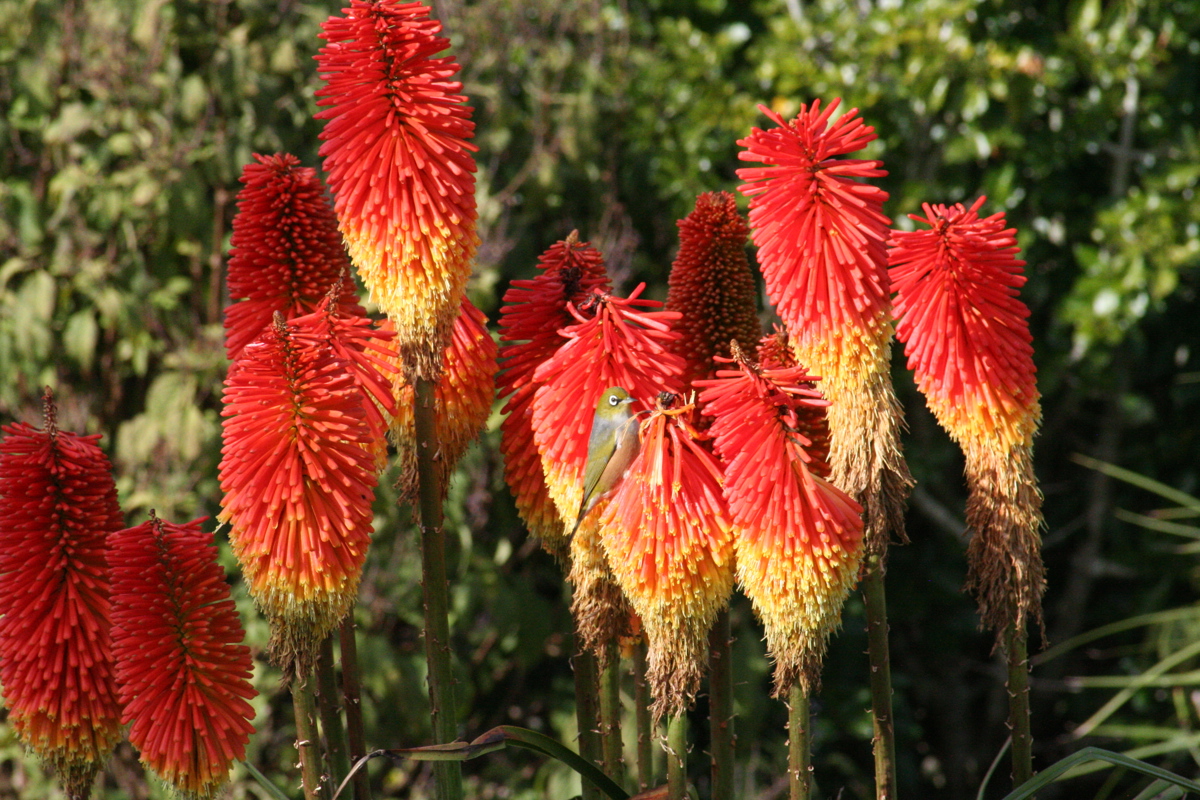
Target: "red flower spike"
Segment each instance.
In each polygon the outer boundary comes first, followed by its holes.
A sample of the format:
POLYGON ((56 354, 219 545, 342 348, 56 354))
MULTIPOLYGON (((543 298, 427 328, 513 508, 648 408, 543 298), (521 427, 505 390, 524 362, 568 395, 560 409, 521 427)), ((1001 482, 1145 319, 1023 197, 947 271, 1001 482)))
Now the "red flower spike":
POLYGON ((715 418, 709 430, 725 468, 724 491, 734 528, 738 579, 765 626, 768 649, 776 662, 774 688, 776 696, 784 696, 797 682, 807 695, 816 688, 828 637, 840 623, 841 606, 857 578, 863 552, 863 523, 859 503, 811 471, 810 441, 797 431, 802 410, 828 405, 811 385, 816 379, 800 367, 774 368, 749 364, 738 353, 737 370, 720 370, 716 380, 698 382, 705 413, 715 418))
POLYGON ((882 554, 891 533, 903 540, 903 509, 912 480, 900 451, 901 409, 892 389, 889 369, 891 332, 885 245, 890 221, 881 208, 888 195, 877 187, 856 180, 884 176, 880 161, 839 158, 858 151, 876 138, 873 128, 864 124, 854 109, 833 121, 837 100, 822 110, 820 100, 803 106, 795 119, 789 123, 767 108, 759 108, 780 127, 754 131, 738 143, 748 149, 738 154, 741 160, 764 162, 767 166, 738 170, 738 175, 748 182, 738 189, 750 198, 750 220, 768 293, 788 329, 797 361, 823 377, 822 392, 832 402, 828 414, 831 439, 830 466, 833 481, 865 506, 868 549, 882 554))
POLYGON ((757 288, 746 254, 749 227, 738 212, 733 195, 726 192, 700 194, 692 213, 677 222, 680 233, 680 248, 670 272, 667 307, 683 315, 675 327, 681 335, 672 348, 688 363, 683 378, 685 386, 698 379, 710 377, 715 372, 714 355, 729 356, 731 339, 747 348, 754 347, 761 335, 761 327, 756 310, 757 288))
POLYGON ((353 0, 344 17, 332 17, 322 24, 321 37, 329 43, 316 56, 319 74, 327 86, 317 91, 318 105, 325 109, 315 116, 326 121, 320 149, 343 235, 371 296, 396 324, 402 357, 408 371, 435 381, 477 249, 474 146, 468 143, 475 129, 459 83, 450 79, 460 70, 452 57, 434 57, 448 46, 439 22, 429 18, 429 9, 420 3, 353 0))
POLYGON ((897 337, 906 344, 907 362, 938 421, 964 450, 969 488, 967 523, 973 534, 968 550, 970 567, 967 584, 977 591, 983 620, 1000 635, 1014 622, 1023 626, 1028 615, 1041 622, 1041 597, 1046 583, 1040 552, 1041 496, 1032 467, 1032 441, 1042 418, 1026 307, 1018 298, 1018 289, 1025 283, 1013 229, 1007 228, 1003 211, 981 219, 977 212, 987 198, 980 197, 971 207, 924 204, 925 217, 911 216, 930 229, 891 233, 890 270, 896 291, 897 337))
MULTIPOLYGON (((452 337, 443 357, 444 369, 440 380, 433 390, 436 413, 435 429, 440 453, 438 461, 439 481, 444 497, 458 462, 485 425, 490 414, 495 393, 495 376, 497 369, 497 346, 486 326, 487 317, 464 296, 452 337)), ((402 475, 396 484, 414 505, 417 498, 416 438, 413 415, 413 390, 400 373, 396 377, 397 413, 392 422, 391 433, 400 455, 402 475)))
POLYGON ((10 720, 19 738, 55 771, 71 798, 87 798, 94 778, 121 734, 110 634, 109 578, 105 557, 105 537, 124 525, 108 460, 97 445, 99 435, 81 436, 57 429, 52 397, 46 392, 44 431, 23 423, 4 425, 0 451, 0 679, 10 720))
POLYGON ((502 369, 496 380, 499 398, 508 400, 503 409, 506 416, 501 425, 501 450, 505 456, 505 476, 516 502, 517 509, 530 532, 550 550, 561 554, 566 545, 562 520, 549 496, 532 427, 533 399, 542 383, 534 378, 536 369, 568 340, 559 332, 575 322, 567 304, 578 306, 596 290, 607 292, 610 286, 601 254, 588 243, 579 241, 574 230, 565 240, 557 242, 540 257, 538 266, 543 272, 531 280, 515 280, 505 294, 499 320, 501 347, 499 353, 502 369))
MULTIPOLYGON (((832 471, 829 464, 830 434, 826 406, 805 404, 794 409, 796 415, 795 431, 810 442, 804 448, 810 459, 807 467, 815 476, 828 479, 832 471)), ((773 370, 800 366, 796 362, 786 333, 776 325, 773 333, 760 339, 758 350, 758 361, 763 368, 773 370)), ((816 391, 815 382, 803 382, 802 387, 816 391)))
POLYGON ((213 536, 200 530, 201 518, 180 526, 152 517, 149 522, 114 533, 109 539, 108 559, 112 569, 114 651, 125 723, 130 723, 129 741, 139 749, 142 761, 186 798, 213 798, 226 780, 231 764, 244 758, 255 712, 247 701, 253 698, 251 655, 222 569, 217 562, 213 536))
POLYGON ((376 482, 372 432, 351 364, 337 357, 317 316, 286 323, 278 318, 261 339, 246 348, 238 369, 226 379, 222 459, 219 476, 224 498, 220 520, 230 522, 232 543, 254 598, 272 623, 272 652, 279 665, 307 672, 319 644, 336 626, 354 602, 372 528, 372 504, 376 482))
POLYGON ((648 636, 649 676, 656 718, 683 713, 691 703, 698 688, 706 657, 707 634, 721 608, 725 607, 734 582, 733 537, 722 489, 722 471, 714 456, 699 441, 700 435, 686 418, 693 407, 668 410, 660 405, 641 426, 641 450, 610 498, 599 522, 600 536, 615 578, 641 620, 648 636))
POLYGON ((634 399, 633 411, 650 410, 659 391, 681 393, 682 359, 667 350, 678 336, 670 327, 680 316, 675 312, 647 310, 662 307, 658 302, 639 298, 646 285, 641 284, 625 299, 596 292, 584 305, 591 317, 569 306, 577 323, 560 330, 567 341, 537 368, 533 379, 540 384, 533 399, 532 424, 547 487, 562 519, 574 521, 580 507, 590 431, 597 400, 607 387, 622 386, 634 399))
POLYGON ((270 156, 254 155, 255 163, 245 165, 241 179, 244 186, 238 195, 238 212, 234 218, 227 278, 231 302, 225 313, 226 347, 228 359, 236 361, 243 348, 259 336, 271 322, 275 312, 281 312, 286 320, 314 311, 332 289, 337 293, 336 302, 344 314, 366 314, 359 304, 333 208, 324 195, 324 188, 314 169, 301 167, 297 157, 283 153, 270 156))

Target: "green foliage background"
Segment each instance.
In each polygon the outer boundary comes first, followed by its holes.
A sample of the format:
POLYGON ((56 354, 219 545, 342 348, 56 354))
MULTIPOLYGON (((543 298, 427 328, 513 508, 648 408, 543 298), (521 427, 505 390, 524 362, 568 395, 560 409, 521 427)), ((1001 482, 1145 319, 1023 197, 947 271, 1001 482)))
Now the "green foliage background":
MULTIPOLYGON (((1120 617, 1194 603, 1199 571, 1169 538, 1115 520, 1116 507, 1147 511, 1154 500, 1068 460, 1082 451, 1196 494, 1200 411, 1200 196, 1200 3, 1183 1, 733 0, 436 0, 477 112, 481 248, 471 294, 492 317, 509 279, 531 276, 536 255, 575 227, 606 254, 619 287, 645 280, 663 297, 676 226, 700 191, 735 188, 736 140, 764 121, 758 102, 789 116, 811 98, 845 98, 881 135, 867 155, 885 160, 890 213, 901 227, 923 202, 968 202, 983 192, 1020 232, 1046 418, 1036 453, 1046 499, 1047 623, 1051 643, 1120 617)), ((319 23, 340 4, 279 0, 0 0, 0 420, 36 420, 41 385, 55 386, 64 428, 103 433, 131 523, 151 509, 178 521, 217 511, 223 270, 240 170, 254 152, 288 151, 316 166, 315 63, 319 23)), ((960 588, 964 575, 961 458, 924 408, 897 353, 896 378, 908 414, 907 456, 919 482, 908 521, 912 545, 893 549, 889 576, 901 783, 904 797, 971 798, 1005 737, 1002 669, 960 588)), ((510 722, 573 737, 567 599, 557 567, 528 540, 502 484, 495 418, 459 471, 448 508, 454 546, 453 613, 465 735, 510 722)), ((1073 676, 1132 676, 1200 633, 1200 612, 1170 624, 1139 628, 1052 660, 1034 670, 1034 728, 1041 765, 1087 742, 1120 748, 1151 747, 1164 765, 1195 775, 1200 761, 1200 698, 1184 679, 1136 692, 1112 723, 1078 742, 1070 732, 1113 692, 1073 676)), ((407 512, 383 495, 360 604, 370 746, 421 744, 426 734, 416 550, 407 512)), ((815 777, 824 796, 872 797, 865 644, 857 597, 831 650, 816 714, 815 777)), ((741 797, 776 797, 786 787, 784 711, 768 698, 769 668, 748 606, 734 606, 741 797)), ((472 797, 569 798, 573 782, 560 768, 521 756, 498 755, 467 766, 472 797)), ((251 758, 274 780, 287 781, 292 733, 275 675, 260 664, 260 710, 251 758)), ((44 797, 52 790, 0 721, 0 798, 44 797)), ((125 744, 104 779, 105 798, 163 796, 125 744)), ((424 771, 381 767, 374 777, 387 797, 424 797, 429 779, 424 771)), ((1059 792, 1061 798, 1110 793, 1101 774, 1059 792)), ((253 643, 265 642, 265 630, 236 582, 253 643)), ((692 768, 706 794, 703 725, 699 725, 692 768)), ((238 772, 230 796, 262 797, 262 791, 238 772)), ((986 795, 999 797, 1007 783, 1002 766, 986 795)), ((1130 777, 1111 796, 1132 796, 1130 777)))

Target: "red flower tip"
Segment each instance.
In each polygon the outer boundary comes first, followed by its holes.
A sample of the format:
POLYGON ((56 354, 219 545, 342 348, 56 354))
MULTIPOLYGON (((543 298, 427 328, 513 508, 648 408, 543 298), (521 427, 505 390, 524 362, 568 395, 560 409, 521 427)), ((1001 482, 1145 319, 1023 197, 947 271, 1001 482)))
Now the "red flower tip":
POLYGON ((764 106, 759 108, 779 126, 769 130, 753 129, 750 136, 737 142, 747 150, 738 154, 741 160, 762 162, 769 166, 739 169, 738 176, 748 182, 738 188, 750 199, 750 222, 769 296, 792 335, 802 345, 847 331, 878 331, 886 326, 888 303, 885 244, 890 221, 881 208, 888 195, 879 188, 854 179, 886 176, 880 161, 837 158, 860 150, 876 138, 873 128, 864 124, 854 109, 831 122, 838 99, 823 110, 818 99, 788 123, 764 106))
POLYGON ((850 497, 811 471, 810 441, 799 432, 802 410, 828 405, 811 386, 814 379, 800 367, 757 366, 739 357, 736 370, 720 370, 715 380, 698 382, 705 413, 713 417, 710 432, 725 468, 724 492, 734 526, 738 578, 765 626, 768 649, 776 661, 775 693, 782 696, 798 681, 807 692, 815 687, 827 639, 839 623, 842 604, 856 578, 862 554, 862 507, 850 497))
POLYGON ((499 320, 501 347, 498 355, 503 368, 496 380, 499 398, 508 400, 503 409, 506 415, 501 427, 501 449, 505 457, 505 477, 514 496, 518 511, 530 532, 551 548, 563 546, 563 524, 549 496, 532 427, 533 399, 542 382, 535 379, 536 369, 568 340, 559 332, 575 322, 567 305, 579 305, 596 290, 606 292, 610 287, 602 255, 588 243, 579 241, 574 230, 566 239, 556 243, 540 256, 538 266, 543 271, 532 280, 515 280, 505 294, 499 320))
POLYGON ((688 363, 683 379, 686 386, 698 378, 710 377, 715 368, 712 360, 715 355, 729 356, 729 342, 734 339, 746 347, 752 347, 762 334, 756 308, 757 288, 745 251, 749 227, 737 210, 734 197, 726 192, 701 194, 697 199, 693 212, 677 223, 680 233, 680 249, 670 272, 667 307, 683 315, 675 327, 681 335, 672 349, 688 363))
POLYGON ((233 762, 244 758, 255 712, 247 701, 253 698, 251 650, 242 644, 244 633, 210 534, 199 529, 203 518, 179 526, 159 519, 152 514, 151 521, 114 533, 109 539, 109 561, 112 570, 113 638, 124 723, 130 723, 129 739, 139 750, 143 761, 187 798, 212 798, 224 782, 233 762))
POLYGON ((274 656, 284 666, 305 668, 320 641, 338 624, 355 599, 372 527, 372 504, 376 482, 373 435, 353 368, 330 344, 319 314, 286 323, 278 317, 262 338, 246 348, 238 368, 226 379, 222 459, 219 476, 224 498, 220 519, 231 524, 230 538, 255 600, 272 622, 274 656))
POLYGON ((244 186, 238 195, 238 212, 234 218, 227 280, 232 303, 226 310, 225 320, 227 357, 234 362, 244 347, 260 335, 278 310, 287 319, 313 311, 332 289, 336 292, 336 302, 347 313, 365 313, 358 303, 354 284, 349 275, 350 263, 344 250, 335 215, 314 169, 301 167, 297 157, 284 153, 267 156, 254 154, 255 162, 244 167, 241 179, 244 186))
POLYGON ((442 24, 429 18, 429 9, 420 3, 353 0, 344 17, 332 17, 322 24, 321 37, 329 43, 318 54, 318 73, 327 85, 318 91, 319 119, 326 120, 320 148, 344 238, 372 296, 396 323, 406 364, 413 364, 420 374, 434 380, 467 281, 477 243, 473 146, 467 141, 475 130, 459 82, 451 80, 460 69, 452 57, 434 57, 450 44, 438 34, 442 24))
POLYGON ((533 379, 540 384, 533 400, 532 425, 548 489, 562 519, 574 520, 582 500, 584 474, 590 431, 597 400, 607 387, 622 386, 634 399, 634 410, 652 408, 652 400, 661 391, 681 393, 682 359, 669 352, 670 343, 679 336, 670 329, 679 313, 649 310, 662 307, 658 302, 639 298, 646 285, 641 284, 625 299, 596 291, 578 308, 569 303, 567 307, 577 322, 560 330, 567 341, 537 368, 533 379))
POLYGON ((56 772, 71 796, 87 797, 93 778, 120 737, 120 717, 111 647, 109 579, 105 556, 105 537, 124 526, 109 462, 97 445, 99 435, 81 436, 57 429, 52 398, 47 393, 45 430, 21 423, 4 426, 0 449, 0 677, 10 721, 22 741, 56 772))
POLYGON ((701 436, 689 421, 693 406, 672 408, 660 400, 641 428, 641 449, 609 500, 599 520, 600 535, 614 576, 644 625, 649 641, 649 674, 656 716, 681 713, 690 704, 701 678, 708 632, 718 612, 726 603, 734 581, 732 528, 722 490, 722 471, 714 456, 702 445, 701 436))
POLYGON ((981 219, 977 213, 986 198, 980 197, 971 207, 924 204, 925 217, 910 215, 913 220, 929 226, 928 230, 893 231, 889 256, 891 280, 896 291, 897 338, 905 342, 908 365, 939 420, 959 442, 997 438, 1009 447, 1029 443, 1041 417, 1027 308, 1018 298, 1018 288, 1025 283, 1013 229, 1007 228, 1003 211, 981 219))

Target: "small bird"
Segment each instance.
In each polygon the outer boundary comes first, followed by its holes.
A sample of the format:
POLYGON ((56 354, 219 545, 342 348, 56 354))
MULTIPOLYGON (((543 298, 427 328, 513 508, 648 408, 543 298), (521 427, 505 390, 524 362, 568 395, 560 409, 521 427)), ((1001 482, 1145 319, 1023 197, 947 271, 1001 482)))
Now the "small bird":
POLYGON ((610 387, 604 391, 597 403, 590 434, 584 481, 584 489, 579 512, 571 533, 572 537, 584 518, 600 499, 615 487, 637 455, 640 446, 636 416, 629 410, 633 399, 623 387, 610 387))

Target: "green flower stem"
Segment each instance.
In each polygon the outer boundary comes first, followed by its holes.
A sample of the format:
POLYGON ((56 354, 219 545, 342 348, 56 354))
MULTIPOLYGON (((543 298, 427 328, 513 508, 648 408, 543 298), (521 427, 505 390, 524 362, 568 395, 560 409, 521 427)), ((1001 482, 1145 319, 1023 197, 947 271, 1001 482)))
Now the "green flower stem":
MULTIPOLYGON (((343 698, 346 717, 350 763, 357 764, 366 754, 365 739, 361 703, 361 696, 354 621, 352 611, 343 621, 339 630, 343 698)), ((370 800, 370 786, 368 772, 363 767, 354 774, 353 783, 356 800, 370 800)))
POLYGON ((600 730, 605 773, 619 785, 624 783, 623 743, 621 728, 620 677, 620 651, 618 642, 614 639, 605 645, 605 658, 600 673, 600 730))
MULTIPOLYGON (((414 384, 414 421, 418 483, 418 508, 420 517, 426 652, 431 710, 431 723, 435 742, 441 744, 454 741, 457 736, 456 705, 450 652, 448 587, 443 526, 442 496, 437 467, 439 451, 435 428, 436 414, 433 382, 419 377, 414 384)), ((434 763, 438 800, 463 800, 461 765, 456 762, 434 763)))
POLYGON ((296 726, 296 745, 300 758, 302 785, 305 800, 320 800, 328 796, 323 788, 321 770, 322 757, 317 722, 316 705, 311 683, 312 676, 298 676, 293 679, 291 687, 296 726))
POLYGON ((332 788, 340 786, 350 770, 347 741, 341 715, 333 650, 333 633, 322 642, 319 650, 316 670, 317 692, 317 702, 324 739, 325 753, 329 768, 332 788))
POLYGON ((650 708, 651 700, 649 686, 646 675, 647 667, 647 643, 643 637, 635 646, 633 656, 633 667, 635 714, 637 737, 636 745, 638 777, 638 792, 646 792, 657 784, 654 769, 654 732, 650 708))
MULTIPOLYGON (((599 729, 599 703, 597 681, 597 666, 595 656, 585 648, 581 648, 574 654, 573 663, 575 686, 579 755, 593 765, 599 765, 602 757, 599 729)), ((600 800, 602 795, 599 789, 587 781, 582 781, 582 800, 600 800)))
POLYGON ((712 762, 712 797, 716 800, 726 800, 734 797, 735 733, 734 729, 733 678, 731 659, 731 633, 728 607, 719 613, 709 636, 709 671, 710 727, 712 762))
POLYGON ((807 800, 811 797, 810 714, 809 698, 797 684, 790 689, 787 703, 788 711, 788 754, 789 800, 807 800))
POLYGON ((687 796, 686 786, 687 782, 686 767, 687 745, 687 724, 686 713, 681 713, 670 718, 668 724, 666 756, 667 754, 668 800, 684 800, 687 796))
POLYGON ((1032 762, 1032 740, 1030 724, 1029 684, 1029 667, 1027 651, 1027 637, 1022 625, 1012 624, 1006 632, 1006 646, 1008 666, 1009 722, 1012 733, 1012 776, 1014 788, 1022 785, 1033 777, 1032 762))
POLYGON ((883 561, 882 555, 868 556, 866 575, 862 581, 866 613, 870 672, 870 688, 872 700, 873 740, 877 800, 896 800, 897 792, 894 729, 892 711, 892 690, 883 561))

